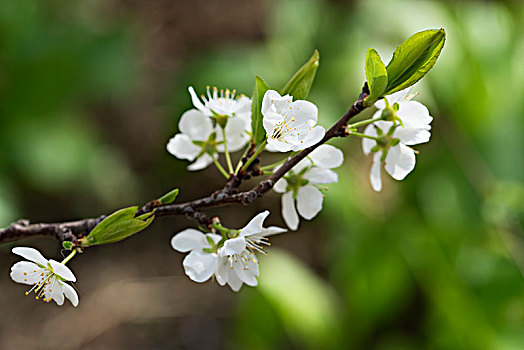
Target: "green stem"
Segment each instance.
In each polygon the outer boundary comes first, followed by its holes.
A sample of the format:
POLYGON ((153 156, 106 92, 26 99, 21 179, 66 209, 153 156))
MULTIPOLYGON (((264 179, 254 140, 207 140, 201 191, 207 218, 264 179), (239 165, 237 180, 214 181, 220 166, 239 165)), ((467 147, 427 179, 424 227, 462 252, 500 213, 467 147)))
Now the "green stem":
POLYGON ((274 168, 279 165, 283 164, 289 157, 287 157, 279 161, 269 165, 264 166, 260 168, 261 171, 270 170, 274 168))
POLYGON ((61 263, 61 264, 65 264, 64 265, 68 262, 76 255, 77 251, 75 248, 61 263))
POLYGON ((232 175, 233 171, 233 168, 230 155, 227 148, 227 143, 226 136, 225 127, 222 127, 222 133, 224 145, 224 151, 228 168, 229 171, 232 175))
POLYGON ((236 175, 242 166, 243 165, 242 160, 247 154, 250 148, 250 144, 248 144, 247 148, 245 150, 239 160, 235 169, 234 175, 235 174, 236 175))
POLYGON ((347 127, 348 129, 355 128, 369 124, 374 122, 377 121, 381 120, 380 116, 379 118, 374 118, 361 121, 351 124, 350 123, 347 127))
POLYGON ((354 132, 350 132, 349 135, 359 136, 359 137, 371 139, 377 141, 379 141, 379 138, 377 137, 372 136, 363 134, 362 133, 354 132))
POLYGON ((244 171, 248 168, 248 167, 256 158, 264 149, 267 143, 267 139, 265 139, 264 142, 259 145, 252 156, 249 159, 243 166, 241 170, 244 171))
POLYGON ((229 177, 228 173, 225 170, 215 157, 212 155, 211 155, 213 162, 217 168, 222 174, 227 180, 229 177))

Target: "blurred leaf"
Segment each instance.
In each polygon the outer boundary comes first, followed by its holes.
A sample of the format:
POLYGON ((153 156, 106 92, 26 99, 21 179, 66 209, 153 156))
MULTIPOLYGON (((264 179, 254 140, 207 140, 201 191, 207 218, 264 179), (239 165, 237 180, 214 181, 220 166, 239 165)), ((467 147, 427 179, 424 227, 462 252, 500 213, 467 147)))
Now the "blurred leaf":
POLYGON ((366 98, 365 105, 370 106, 383 96, 385 90, 387 86, 388 80, 387 71, 385 66, 376 50, 371 48, 367 50, 365 65, 366 76, 370 91, 370 95, 366 98))
POLYGON ((112 214, 99 223, 82 242, 82 246, 88 246, 111 243, 118 242, 144 229, 151 224, 154 218, 154 212, 148 213, 135 217, 138 207, 134 207, 124 208, 112 214))
POLYGON ((315 78, 316 72, 319 66, 319 54, 318 50, 315 50, 309 61, 302 66, 291 78, 282 90, 281 95, 289 94, 293 96, 295 100, 304 100, 308 95, 312 85, 315 78))
POLYGON ((445 33, 443 29, 438 30, 428 30, 417 33, 409 38, 397 47, 390 62, 387 67, 388 84, 385 94, 389 94, 406 88, 413 85, 426 75, 428 71, 432 68, 440 54, 445 41, 445 33))
POLYGON ((263 126, 263 117, 261 111, 262 101, 265 94, 269 87, 265 81, 260 77, 256 76, 255 86, 252 98, 252 108, 251 115, 252 131, 253 133, 252 137, 252 141, 257 145, 263 142, 266 136, 265 130, 263 126))
POLYGON ((338 342, 339 333, 334 291, 325 282, 319 278, 300 261, 283 251, 272 250, 270 255, 261 261, 261 269, 259 291, 273 306, 282 319, 283 323, 293 339, 300 344, 309 348, 330 347, 338 342))

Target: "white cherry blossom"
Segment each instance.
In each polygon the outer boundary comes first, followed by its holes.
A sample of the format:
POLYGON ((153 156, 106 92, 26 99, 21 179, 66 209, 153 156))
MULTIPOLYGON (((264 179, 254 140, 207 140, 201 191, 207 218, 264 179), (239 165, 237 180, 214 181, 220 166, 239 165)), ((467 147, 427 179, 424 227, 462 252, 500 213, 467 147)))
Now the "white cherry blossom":
MULTIPOLYGON (((414 151, 410 146, 428 142, 431 136, 431 123, 433 119, 424 105, 416 101, 411 101, 409 95, 410 87, 385 97, 390 105, 398 104, 398 110, 394 113, 401 122, 396 121, 380 120, 368 125, 364 131, 365 135, 382 139, 380 146, 375 139, 362 138, 362 146, 365 156, 374 153, 370 176, 370 180, 374 190, 379 192, 382 188, 381 171, 381 163, 385 162, 385 169, 395 180, 402 180, 414 169, 416 160, 414 151)), ((386 107, 386 102, 382 100, 374 104, 379 109, 372 118, 380 118, 386 107)))
POLYGON ((196 229, 188 228, 173 236, 171 243, 173 249, 183 253, 190 252, 183 260, 183 264, 186 275, 193 281, 201 283, 206 281, 216 273, 218 265, 218 256, 216 252, 211 251, 213 247, 211 241, 215 245, 219 243, 222 238, 221 236, 213 233, 205 234, 196 229))
POLYGON ((320 185, 338 182, 338 175, 330 169, 341 166, 343 162, 343 152, 331 145, 320 145, 306 158, 300 162, 287 174, 282 178, 276 182, 273 188, 277 193, 283 193, 281 199, 282 211, 282 215, 288 227, 292 230, 296 230, 299 225, 299 219, 298 212, 305 220, 310 220, 316 216, 322 208, 324 194, 316 187, 320 185))
POLYGON ((78 306, 79 301, 78 296, 75 290, 65 281, 75 282, 76 278, 70 269, 65 265, 54 260, 46 260, 39 251, 33 248, 25 247, 15 247, 11 251, 29 261, 19 261, 12 266, 10 276, 15 282, 34 286, 25 295, 29 295, 33 290, 36 294, 36 298, 48 302, 52 299, 60 306, 63 305, 65 298, 69 299, 74 307, 78 306))
POLYGON ((218 157, 217 152, 225 152, 221 127, 213 122, 213 112, 220 115, 227 117, 227 123, 225 129, 228 151, 232 152, 240 150, 248 141, 251 128, 250 119, 251 100, 245 96, 235 97, 235 92, 231 93, 227 90, 219 95, 215 87, 212 95, 208 89, 208 97, 203 97, 202 102, 197 96, 193 88, 189 87, 191 98, 195 108, 184 112, 179 122, 179 133, 169 140, 167 147, 168 152, 180 159, 186 159, 192 162, 186 169, 193 171, 204 169, 218 157))
MULTIPOLYGON (((228 120, 225 129, 227 141, 228 151, 233 152, 239 150, 246 145, 249 140, 249 134, 251 131, 251 99, 242 94, 237 98, 235 89, 232 92, 228 89, 219 91, 215 86, 212 93, 209 86, 206 86, 207 96, 202 95, 200 101, 193 87, 188 87, 194 107, 208 117, 212 117, 216 114, 226 116, 228 120)), ((217 134, 217 143, 223 141, 222 133, 217 124, 216 128, 217 134)), ((224 152, 224 146, 220 143, 217 148, 220 152, 224 152)))
POLYGON ((242 285, 244 283, 250 286, 255 286, 259 283, 256 278, 259 274, 258 263, 255 252, 263 252, 263 245, 270 245, 266 237, 285 232, 288 230, 274 226, 266 228, 263 227, 263 223, 269 214, 269 211, 265 211, 255 216, 245 227, 238 231, 238 235, 225 241, 223 246, 218 250, 218 254, 222 259, 219 264, 217 274, 217 282, 223 286, 227 282, 234 291, 238 291, 242 285))
POLYGON ((324 137, 325 129, 320 126, 315 126, 318 119, 318 109, 314 104, 308 101, 302 100, 293 101, 292 96, 288 95, 282 96, 277 92, 273 90, 268 90, 264 96, 262 104, 263 125, 268 137, 268 150, 281 152, 298 151, 313 145, 319 142, 324 137))

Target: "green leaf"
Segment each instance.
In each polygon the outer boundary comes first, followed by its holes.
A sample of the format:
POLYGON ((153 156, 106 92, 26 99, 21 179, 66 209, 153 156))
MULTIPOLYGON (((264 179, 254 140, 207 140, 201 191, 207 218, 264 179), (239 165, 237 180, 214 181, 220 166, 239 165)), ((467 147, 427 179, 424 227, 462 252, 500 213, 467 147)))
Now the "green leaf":
POLYGON ((171 191, 164 195, 160 198, 158 200, 160 204, 169 204, 173 202, 176 198, 178 196, 179 190, 177 189, 175 189, 171 191))
POLYGON ((63 248, 67 250, 71 250, 74 246, 72 242, 68 241, 66 241, 62 242, 62 244, 63 248))
POLYGON ((118 242, 144 229, 151 224, 154 218, 154 212, 148 213, 135 217, 138 207, 134 207, 124 208, 112 214, 99 223, 82 242, 82 246, 88 246, 111 243, 118 242))
POLYGON ((263 97, 268 89, 269 91, 269 87, 265 81, 261 77, 257 76, 256 77, 255 85, 252 100, 251 123, 252 125, 252 141, 257 145, 261 144, 265 140, 266 134, 265 130, 263 126, 263 118, 261 110, 263 97))
POLYGON ((319 54, 318 50, 315 50, 309 61, 302 66, 291 78, 285 86, 281 91, 281 96, 288 94, 292 95, 295 100, 304 100, 308 95, 314 80, 317 70, 319 66, 319 54))
POLYGON ((440 54, 445 41, 445 32, 443 28, 439 30, 428 30, 417 33, 409 38, 397 47, 390 62, 387 67, 388 84, 386 90, 385 95, 401 90, 413 85, 426 75, 428 71, 432 68, 440 54))
POLYGON ((365 103, 366 106, 370 106, 383 96, 388 83, 388 77, 386 68, 379 55, 376 50, 371 48, 367 51, 365 64, 366 76, 367 80, 370 91, 370 95, 366 98, 365 103))

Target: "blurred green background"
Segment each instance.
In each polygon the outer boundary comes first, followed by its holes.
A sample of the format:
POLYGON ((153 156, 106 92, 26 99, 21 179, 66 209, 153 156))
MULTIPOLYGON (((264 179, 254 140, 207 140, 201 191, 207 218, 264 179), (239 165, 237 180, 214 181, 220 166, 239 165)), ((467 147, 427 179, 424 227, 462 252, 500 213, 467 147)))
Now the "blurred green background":
MULTIPOLYGON (((14 243, 1 246, 0 348, 179 349, 524 349, 524 156, 524 5, 523 1, 383 1, 285 0, 273 1, 91 0, 1 0, 0 9, 0 227, 23 217, 41 223, 97 216, 131 204, 144 203, 175 187, 181 187, 180 201, 196 198, 216 190, 223 183, 215 168, 196 173, 185 172, 186 164, 165 152, 165 143, 176 132, 179 115, 191 106, 187 85, 200 91, 207 85, 233 88, 250 95, 256 73, 277 89, 318 47, 322 62, 309 98, 319 106, 321 125, 330 126, 357 97, 364 80, 363 63, 367 47, 377 48, 386 63, 396 45, 418 30, 445 27, 448 38, 441 57, 429 75, 414 88, 434 116, 432 142, 420 146, 415 171, 400 183, 385 177, 383 193, 373 193, 368 178, 371 159, 363 157, 359 140, 337 140, 333 144, 343 148, 346 158, 338 184, 330 186, 322 213, 312 222, 302 221, 298 231, 272 238, 273 246, 262 262, 259 288, 244 287, 238 295, 213 283, 198 285, 184 276, 180 255, 169 246, 171 235, 195 224, 182 218, 160 218, 149 230, 118 244, 93 248, 70 263, 79 281, 80 307, 46 305, 24 296, 25 287, 12 282, 8 276, 11 264, 18 260, 10 251, 14 243)), ((241 228, 255 213, 270 208, 270 224, 282 225, 279 196, 271 194, 249 207, 229 207, 208 211, 222 216, 225 225, 241 228)), ((59 247, 52 239, 40 238, 15 243, 39 248, 49 257, 60 259, 59 247)))

